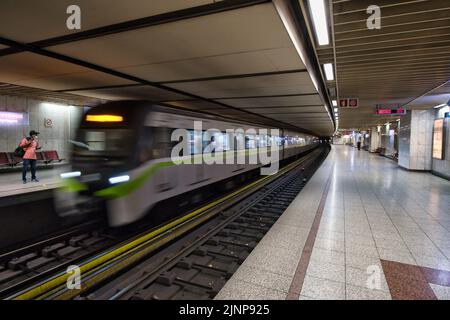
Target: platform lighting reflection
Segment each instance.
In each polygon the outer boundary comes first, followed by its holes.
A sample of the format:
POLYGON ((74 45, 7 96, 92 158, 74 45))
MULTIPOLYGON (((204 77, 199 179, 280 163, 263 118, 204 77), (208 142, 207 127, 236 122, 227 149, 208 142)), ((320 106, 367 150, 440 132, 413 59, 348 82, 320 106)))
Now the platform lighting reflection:
POLYGON ((118 115, 87 115, 86 117, 86 121, 91 122, 121 122, 123 121, 123 117, 118 115))
POLYGON ((72 178, 81 176, 81 172, 79 171, 73 171, 75 172, 71 172, 61 173, 60 176, 62 179, 72 178))
POLYGON ((118 183, 125 182, 129 181, 130 177, 127 175, 123 175, 121 176, 113 177, 109 178, 110 185, 111 184, 116 184, 118 183))
POLYGON ((309 0, 308 2, 313 21, 315 34, 319 45, 329 45, 329 38, 328 25, 326 13, 324 0, 309 0))
POLYGON ((323 65, 326 77, 327 80, 330 81, 334 80, 334 76, 333 65, 332 63, 327 63, 323 65))

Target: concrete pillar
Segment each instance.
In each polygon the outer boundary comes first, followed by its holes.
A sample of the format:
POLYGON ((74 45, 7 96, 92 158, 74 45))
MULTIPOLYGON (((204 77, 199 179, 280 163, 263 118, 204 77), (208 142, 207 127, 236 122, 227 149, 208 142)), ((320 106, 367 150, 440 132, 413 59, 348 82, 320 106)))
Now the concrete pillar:
POLYGON ((377 127, 373 127, 371 128, 370 129, 370 137, 369 148, 369 152, 376 152, 377 150, 380 146, 380 134, 378 131, 377 127))
POLYGON ((411 170, 416 170, 427 171, 431 170, 432 164, 432 137, 433 125, 435 114, 434 110, 413 110, 401 118, 399 133, 399 166, 411 170))

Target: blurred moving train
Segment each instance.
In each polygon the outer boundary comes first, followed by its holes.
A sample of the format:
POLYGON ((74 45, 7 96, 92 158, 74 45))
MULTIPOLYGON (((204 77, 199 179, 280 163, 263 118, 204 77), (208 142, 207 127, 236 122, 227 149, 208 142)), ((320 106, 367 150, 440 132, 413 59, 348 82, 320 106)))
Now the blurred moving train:
POLYGON ((251 177, 260 174, 258 169, 264 164, 187 164, 175 165, 171 159, 172 148, 180 141, 172 141, 172 132, 176 129, 187 129, 190 135, 188 140, 190 156, 205 156, 205 152, 215 153, 214 157, 224 153, 226 157, 233 156, 240 152, 249 153, 254 149, 275 143, 279 146, 279 155, 280 163, 315 148, 319 143, 318 138, 307 134, 280 129, 280 136, 275 138, 268 135, 249 134, 230 136, 224 132, 228 129, 264 129, 251 123, 232 121, 216 116, 138 101, 116 101, 92 108, 84 115, 77 132, 72 151, 72 168, 70 172, 62 173, 63 187, 57 190, 55 196, 55 205, 58 212, 63 216, 81 213, 102 208, 106 209, 109 225, 115 227, 126 225, 143 218, 156 204, 167 200, 180 206, 187 202, 194 204, 204 201, 210 191, 217 187, 224 191, 234 188, 251 177), (221 148, 208 151, 203 140, 199 147, 195 139, 206 139, 194 133, 194 121, 202 121, 203 127, 218 129, 221 148), (231 143, 231 139, 244 139, 245 143, 231 143))

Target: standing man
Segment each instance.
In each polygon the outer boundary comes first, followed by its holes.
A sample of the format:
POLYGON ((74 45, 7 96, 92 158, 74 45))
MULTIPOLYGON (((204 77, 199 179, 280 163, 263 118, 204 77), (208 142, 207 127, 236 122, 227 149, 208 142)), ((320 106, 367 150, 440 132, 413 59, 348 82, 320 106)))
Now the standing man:
POLYGON ((357 147, 359 151, 361 147, 362 138, 362 136, 361 132, 359 132, 357 140, 357 147))
POLYGON ((31 181, 34 182, 40 182, 36 177, 36 150, 42 149, 38 141, 38 136, 39 132, 32 130, 30 132, 30 136, 25 138, 21 141, 20 145, 25 151, 23 158, 23 162, 22 179, 24 184, 28 183, 27 182, 26 175, 29 165, 31 168, 31 176, 32 174, 31 181))

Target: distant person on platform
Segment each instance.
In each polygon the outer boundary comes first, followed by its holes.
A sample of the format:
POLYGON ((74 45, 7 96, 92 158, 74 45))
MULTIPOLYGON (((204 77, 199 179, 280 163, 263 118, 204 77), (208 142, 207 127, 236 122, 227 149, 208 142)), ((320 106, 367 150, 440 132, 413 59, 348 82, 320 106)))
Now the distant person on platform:
POLYGON ((38 140, 38 136, 39 132, 32 130, 29 132, 30 136, 25 138, 21 141, 20 145, 25 151, 23 158, 23 162, 22 179, 24 184, 28 183, 27 182, 26 175, 29 165, 31 168, 31 182, 39 182, 36 176, 36 161, 37 163, 36 150, 42 149, 38 140))
POLYGON ((357 148, 359 151, 361 147, 362 137, 362 136, 360 132, 357 139, 357 148))

